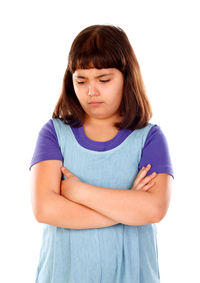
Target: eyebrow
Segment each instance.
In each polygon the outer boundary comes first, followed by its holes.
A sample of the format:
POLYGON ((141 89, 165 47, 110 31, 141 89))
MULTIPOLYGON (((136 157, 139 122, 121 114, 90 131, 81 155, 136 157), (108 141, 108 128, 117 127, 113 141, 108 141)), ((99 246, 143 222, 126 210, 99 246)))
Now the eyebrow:
MULTIPOLYGON (((96 78, 100 78, 104 76, 113 75, 113 73, 105 73, 107 74, 102 74, 95 77, 96 78)), ((76 79, 77 78, 85 79, 86 77, 79 75, 75 75, 76 79)))

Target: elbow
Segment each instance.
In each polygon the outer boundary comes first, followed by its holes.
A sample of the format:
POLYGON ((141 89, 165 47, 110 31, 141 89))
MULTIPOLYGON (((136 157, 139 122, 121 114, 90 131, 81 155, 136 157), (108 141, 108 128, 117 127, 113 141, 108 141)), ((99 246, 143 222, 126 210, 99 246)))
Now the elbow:
POLYGON ((34 212, 35 219, 38 221, 36 222, 43 223, 44 223, 42 214, 39 212, 35 213, 34 212))
POLYGON ((160 222, 164 216, 161 212, 160 210, 155 207, 152 207, 150 208, 144 212, 139 214, 138 216, 135 216, 135 214, 131 213, 130 217, 125 219, 125 221, 122 221, 120 222, 126 225, 145 225, 149 224, 156 223, 160 222))
POLYGON ((153 219, 153 223, 157 223, 161 222, 161 221, 165 216, 167 212, 167 209, 165 209, 158 207, 160 208, 155 209, 155 211, 153 219))
POLYGON ((54 219, 55 209, 54 205, 55 201, 55 195, 58 195, 53 193, 52 195, 50 194, 42 198, 38 198, 33 201, 32 204, 33 213, 36 220, 40 223, 45 223, 49 224, 52 219, 54 219))
POLYGON ((40 206, 33 206, 33 212, 34 216, 37 221, 37 222, 42 223, 44 223, 44 211, 42 207, 40 206))
POLYGON ((50 207, 48 199, 48 197, 43 197, 39 196, 41 197, 36 197, 32 199, 32 209, 34 217, 37 221, 37 222, 42 223, 46 223, 46 220, 49 218, 47 217, 49 213, 50 207))

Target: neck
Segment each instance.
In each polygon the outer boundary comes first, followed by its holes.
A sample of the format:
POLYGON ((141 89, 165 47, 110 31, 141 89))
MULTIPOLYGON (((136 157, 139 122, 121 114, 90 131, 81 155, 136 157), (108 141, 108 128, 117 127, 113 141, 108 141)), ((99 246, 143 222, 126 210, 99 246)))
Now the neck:
POLYGON ((118 116, 116 117, 98 119, 91 117, 86 116, 84 122, 85 125, 88 125, 96 127, 104 127, 102 128, 110 127, 114 127, 114 125, 116 122, 120 122, 122 119, 123 118, 118 116))

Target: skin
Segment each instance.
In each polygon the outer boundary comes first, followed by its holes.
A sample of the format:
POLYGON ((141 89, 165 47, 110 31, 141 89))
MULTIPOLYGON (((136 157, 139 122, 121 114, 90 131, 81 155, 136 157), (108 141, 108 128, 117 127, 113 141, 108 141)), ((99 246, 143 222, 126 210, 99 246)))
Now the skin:
MULTIPOLYGON (((78 69, 73 73, 72 78, 75 92, 78 99, 81 105, 85 112, 85 120, 84 124, 85 128, 88 127, 88 131, 91 129, 95 130, 98 126, 98 130, 102 131, 102 129, 112 129, 114 132, 114 123, 119 121, 123 118, 119 114, 119 108, 123 94, 124 78, 122 73, 118 69, 114 68, 100 69, 90 68, 92 69, 78 69), (93 106, 88 102, 95 101, 101 102, 103 103, 97 106, 93 106), (91 97, 89 94, 89 92, 93 94, 91 97)), ((98 134, 96 130, 94 136, 98 134)))

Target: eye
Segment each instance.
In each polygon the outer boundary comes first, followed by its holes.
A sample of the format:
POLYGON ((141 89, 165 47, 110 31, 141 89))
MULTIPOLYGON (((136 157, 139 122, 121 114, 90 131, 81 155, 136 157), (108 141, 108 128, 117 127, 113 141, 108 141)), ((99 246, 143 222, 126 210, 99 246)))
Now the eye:
POLYGON ((78 84, 84 84, 86 82, 81 82, 77 81, 78 84))
POLYGON ((101 80, 99 81, 105 83, 111 81, 109 80, 101 80))

